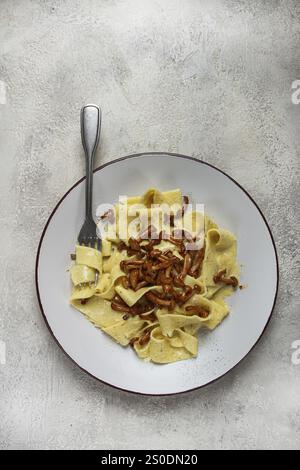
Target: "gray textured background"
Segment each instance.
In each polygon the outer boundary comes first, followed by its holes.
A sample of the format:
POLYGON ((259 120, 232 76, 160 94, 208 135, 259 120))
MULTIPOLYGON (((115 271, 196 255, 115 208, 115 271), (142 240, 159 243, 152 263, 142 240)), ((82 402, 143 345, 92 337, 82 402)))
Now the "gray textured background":
POLYGON ((291 343, 300 338, 299 271, 299 210, 300 106, 291 103, 291 83, 300 77, 300 4, 298 0, 273 1, 177 0, 0 0, 0 127, 1 233, 0 340, 7 342, 7 364, 0 366, 0 448, 180 448, 300 448, 300 367, 291 363, 291 343), (80 106, 87 102, 98 102, 103 108, 102 139, 97 164, 131 153, 154 150, 175 151, 198 157, 218 166, 238 180, 254 197, 267 217, 274 234, 281 266, 281 286, 274 316, 261 342, 242 364, 220 381, 202 390, 177 397, 165 398, 137 397, 111 389, 84 374, 64 356, 51 337, 41 317, 36 298, 34 282, 35 253, 42 229, 53 207, 64 192, 82 175, 84 170, 78 123, 80 106))

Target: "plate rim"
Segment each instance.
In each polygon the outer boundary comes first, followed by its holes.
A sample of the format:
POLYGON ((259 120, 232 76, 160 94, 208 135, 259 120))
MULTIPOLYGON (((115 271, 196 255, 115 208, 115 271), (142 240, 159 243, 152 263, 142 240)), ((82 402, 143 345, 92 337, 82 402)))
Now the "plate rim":
POLYGON ((161 396, 171 396, 180 395, 201 389, 210 385, 224 377, 234 369, 249 355, 259 342, 264 334, 269 324, 273 314, 278 294, 279 282, 279 265, 277 249, 273 235, 269 225, 262 211, 254 199, 244 187, 232 177, 222 170, 212 164, 198 158, 177 153, 169 152, 162 152, 157 151, 153 152, 144 152, 132 154, 118 158, 103 164, 94 169, 93 173, 100 171, 105 167, 127 159, 151 156, 156 155, 165 155, 176 158, 180 158, 190 160, 200 164, 206 165, 221 173, 239 187, 247 196, 255 206, 260 214, 268 230, 274 250, 276 265, 276 288, 272 307, 264 328, 254 344, 249 350, 238 362, 225 372, 214 379, 202 385, 177 392, 161 393, 150 393, 131 390, 112 384, 94 375, 76 362, 66 351, 55 335, 50 326, 42 304, 39 289, 39 280, 38 275, 39 261, 43 240, 49 225, 54 215, 61 204, 73 189, 85 180, 85 175, 81 178, 68 189, 59 200, 50 214, 42 231, 38 245, 35 264, 35 282, 37 298, 42 316, 50 333, 59 347, 70 360, 85 373, 98 381, 115 389, 135 395, 150 396, 156 397, 161 396))

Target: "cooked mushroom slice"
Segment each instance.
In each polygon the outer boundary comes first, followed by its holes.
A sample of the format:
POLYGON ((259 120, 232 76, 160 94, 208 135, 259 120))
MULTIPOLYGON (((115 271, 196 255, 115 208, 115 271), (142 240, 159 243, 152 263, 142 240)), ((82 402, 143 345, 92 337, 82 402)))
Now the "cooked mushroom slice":
POLYGON ((235 288, 237 288, 238 284, 238 279, 234 276, 230 276, 229 278, 225 277, 226 275, 226 269, 225 269, 214 275, 213 279, 215 283, 215 284, 222 283, 226 285, 230 285, 234 287, 235 288))
POLYGON ((202 308, 203 307, 197 306, 187 306, 185 309, 187 312, 198 315, 202 318, 206 318, 209 316, 209 312, 202 308))

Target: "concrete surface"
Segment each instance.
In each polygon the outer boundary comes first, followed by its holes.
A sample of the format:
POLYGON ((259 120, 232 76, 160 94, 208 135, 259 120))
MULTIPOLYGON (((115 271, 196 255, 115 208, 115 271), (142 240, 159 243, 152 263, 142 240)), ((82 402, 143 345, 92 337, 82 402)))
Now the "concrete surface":
POLYGON ((292 343, 300 338, 299 227, 299 203, 300 105, 292 104, 292 83, 300 77, 300 4, 298 0, 231 1, 219 0, 31 0, 0 0, 0 121, 1 237, 0 334, 2 357, 0 367, 0 448, 85 448, 89 449, 144 448, 182 449, 205 448, 295 449, 300 447, 300 366, 292 363, 292 343), (223 379, 205 389, 174 398, 137 397, 114 390, 85 375, 60 351, 45 326, 37 304, 34 282, 35 253, 42 229, 53 207, 61 196, 84 172, 78 122, 80 106, 88 102, 98 102, 103 108, 102 139, 97 164, 131 153, 154 150, 176 151, 198 157, 218 166, 236 178, 254 196, 270 223, 277 245, 281 269, 281 287, 273 319, 260 343, 244 362, 223 379), (6 365, 4 361, 4 342, 6 346, 6 365))

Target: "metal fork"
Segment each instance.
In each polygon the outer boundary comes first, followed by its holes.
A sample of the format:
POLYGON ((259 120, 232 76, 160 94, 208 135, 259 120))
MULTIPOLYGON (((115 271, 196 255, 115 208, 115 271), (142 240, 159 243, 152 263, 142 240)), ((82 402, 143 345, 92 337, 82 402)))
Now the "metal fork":
POLYGON ((82 144, 85 152, 86 166, 86 183, 85 196, 86 200, 85 215, 85 220, 78 236, 78 244, 89 246, 101 250, 102 244, 101 238, 98 237, 97 232, 97 227, 92 214, 92 202, 93 180, 93 169, 95 153, 98 145, 100 135, 101 123, 101 109, 96 105, 92 104, 88 104, 81 109, 80 119, 81 125, 81 132, 82 144))

